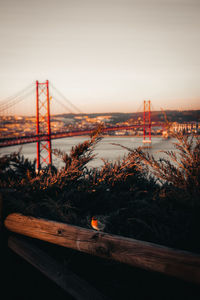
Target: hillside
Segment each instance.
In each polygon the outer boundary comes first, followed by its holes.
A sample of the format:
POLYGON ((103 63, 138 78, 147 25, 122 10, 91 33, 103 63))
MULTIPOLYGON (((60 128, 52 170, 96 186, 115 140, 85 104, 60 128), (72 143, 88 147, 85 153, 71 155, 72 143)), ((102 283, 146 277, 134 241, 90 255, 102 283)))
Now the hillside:
MULTIPOLYGON (((76 116, 84 116, 86 115, 91 118, 95 118, 101 116, 111 116, 112 121, 113 125, 114 123, 125 122, 131 119, 135 120, 139 118, 143 118, 143 112, 123 113, 114 113, 111 112, 107 113, 89 113, 74 115, 76 114, 68 114, 56 115, 63 118, 73 118, 76 116)), ((186 122, 200 122, 200 110, 188 110, 184 111, 172 110, 166 110, 165 113, 169 122, 177 122, 181 123, 186 122)), ((165 120, 164 114, 163 111, 152 111, 151 114, 152 121, 157 121, 164 122, 165 120)))

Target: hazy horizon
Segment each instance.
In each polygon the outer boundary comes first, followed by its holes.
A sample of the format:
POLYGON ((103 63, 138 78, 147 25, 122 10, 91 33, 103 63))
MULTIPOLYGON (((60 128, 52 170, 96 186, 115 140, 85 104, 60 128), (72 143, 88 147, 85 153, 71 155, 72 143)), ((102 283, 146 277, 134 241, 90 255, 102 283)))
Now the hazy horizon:
MULTIPOLYGON (((0 53, 0 100, 10 96, 37 80, 42 81, 48 80, 84 113, 116 111, 123 112, 133 112, 138 110, 143 101, 150 99, 155 109, 184 110, 195 110, 200 109, 200 30, 200 0, 194 0, 65 0, 37 0, 33 1, 17 0, 0 0, 0 38, 1 42, 0 53)), ((19 114, 23 109, 25 115, 35 104, 34 94, 29 104, 18 108, 14 113, 19 114)))
MULTIPOLYGON (((140 113, 143 114, 143 113, 142 109, 141 111, 136 111, 138 112, 133 111, 129 112, 116 111, 100 112, 87 112, 73 113, 67 112, 69 113, 64 112, 53 114, 51 114, 51 118, 61 115, 85 115, 83 116, 90 115, 96 115, 100 114, 104 115, 121 114, 136 114, 140 113)), ((200 111, 200 107, 199 109, 184 110, 174 109, 166 109, 165 112, 170 112, 174 111, 179 112, 185 112, 200 111)), ((22 114, 16 114, 14 115, 8 115, 5 117, 35 117, 35 114, 30 115, 22 114)), ((162 110, 151 110, 151 113, 157 112, 161 113, 164 111, 162 110)), ((4 117, 2 116, 4 115, 0 116, 0 117, 4 117)))

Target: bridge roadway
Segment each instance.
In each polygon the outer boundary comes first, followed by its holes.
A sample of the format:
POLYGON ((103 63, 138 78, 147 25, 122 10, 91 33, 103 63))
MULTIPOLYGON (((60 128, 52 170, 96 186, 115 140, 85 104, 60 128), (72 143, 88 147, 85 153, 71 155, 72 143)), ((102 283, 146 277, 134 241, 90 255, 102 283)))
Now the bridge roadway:
MULTIPOLYGON (((24 144, 37 142, 40 141, 44 141, 49 139, 49 136, 46 134, 41 134, 39 135, 30 135, 18 137, 18 136, 14 137, 4 138, 0 138, 0 148, 24 144)), ((76 136, 90 135, 94 130, 95 129, 83 129, 85 130, 66 131, 62 132, 64 131, 53 133, 52 131, 51 135, 51 139, 57 139, 76 136)), ((133 124, 135 125, 115 126, 105 127, 101 130, 103 133, 111 131, 128 130, 130 130, 136 128, 143 128, 143 124, 133 124)), ((164 127, 163 126, 163 124, 159 123, 155 123, 150 126, 164 127)))

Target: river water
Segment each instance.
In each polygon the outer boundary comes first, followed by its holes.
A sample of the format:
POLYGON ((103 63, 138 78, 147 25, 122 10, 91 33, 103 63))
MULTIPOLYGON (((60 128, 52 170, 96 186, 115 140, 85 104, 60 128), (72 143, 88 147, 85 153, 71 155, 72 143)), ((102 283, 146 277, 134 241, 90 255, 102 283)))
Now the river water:
MULTIPOLYGON (((119 144, 126 147, 134 149, 140 146, 143 146, 142 137, 124 137, 104 137, 96 146, 94 152, 96 156, 94 160, 88 164, 88 167, 100 167, 103 163, 102 159, 111 161, 115 161, 122 158, 129 152, 125 149, 113 144, 119 144)), ((153 137, 151 147, 147 150, 144 151, 148 151, 157 158, 165 156, 162 151, 170 150, 174 150, 174 144, 173 146, 174 139, 165 140, 161 137, 153 137)), ((86 136, 82 137, 72 137, 61 139, 56 140, 52 140, 52 149, 58 149, 67 153, 69 153, 72 147, 88 139, 86 136)), ((17 151, 21 148, 21 153, 27 158, 31 160, 36 159, 36 143, 32 143, 30 144, 25 144, 21 146, 17 146, 2 148, 0 150, 0 155, 8 154, 17 151)), ((61 160, 53 155, 53 164, 58 168, 64 166, 61 160)))

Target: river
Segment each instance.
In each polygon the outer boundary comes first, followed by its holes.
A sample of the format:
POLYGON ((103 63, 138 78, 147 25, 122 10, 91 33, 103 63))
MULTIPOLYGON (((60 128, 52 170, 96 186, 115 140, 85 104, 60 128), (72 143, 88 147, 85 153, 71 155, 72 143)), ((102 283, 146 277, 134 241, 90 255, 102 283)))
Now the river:
MULTIPOLYGON (((88 167, 100 167, 103 163, 102 159, 111 161, 115 161, 122 158, 129 152, 125 149, 113 144, 119 144, 126 147, 131 148, 136 148, 140 146, 143 146, 142 137, 127 137, 123 136, 121 137, 104 137, 96 146, 94 152, 96 156, 94 160, 88 164, 88 167)), ((151 147, 147 150, 157 158, 164 156, 162 151, 167 150, 174 150, 173 139, 165 140, 161 137, 153 137, 151 147)), ((16 146, 1 148, 0 151, 0 155, 9 154, 13 152, 19 151, 20 148, 22 153, 27 159, 34 160, 36 157, 36 143, 29 144, 25 144, 21 146, 16 146)), ((52 140, 52 148, 61 150, 69 153, 72 147, 84 141, 89 138, 85 136, 80 137, 72 137, 61 139, 56 140, 52 140)), ((57 168, 62 167, 63 164, 61 160, 53 155, 53 163, 57 168)))

